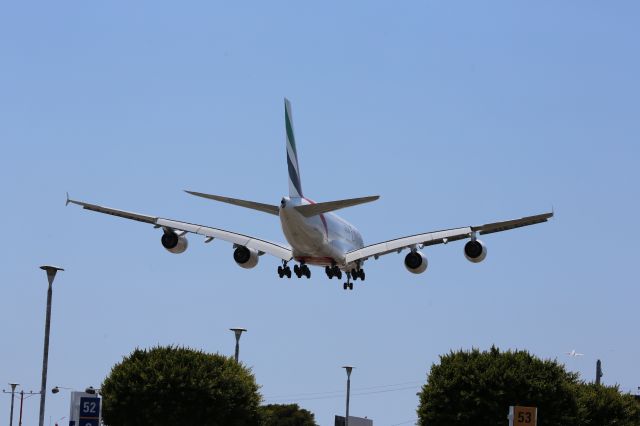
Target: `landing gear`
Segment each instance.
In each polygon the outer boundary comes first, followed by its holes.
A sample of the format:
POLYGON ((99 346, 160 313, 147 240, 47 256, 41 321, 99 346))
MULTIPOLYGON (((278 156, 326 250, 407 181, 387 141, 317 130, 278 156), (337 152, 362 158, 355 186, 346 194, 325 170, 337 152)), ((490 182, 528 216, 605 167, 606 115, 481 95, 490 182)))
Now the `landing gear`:
POLYGON ((287 266, 287 262, 283 262, 283 265, 278 267, 278 274, 280 278, 283 278, 285 275, 287 278, 291 278, 291 270, 289 266, 287 266))
POLYGON ((336 277, 339 279, 342 279, 342 272, 337 265, 332 265, 334 266, 326 266, 325 268, 325 272, 329 279, 333 279, 331 278, 336 277))
POLYGON ((302 263, 301 265, 294 265, 294 269, 293 270, 295 274, 299 279, 303 276, 305 276, 308 280, 311 276, 311 274, 310 270, 306 264, 302 263))
POLYGON ((343 289, 346 290, 353 290, 353 284, 351 281, 351 273, 347 272, 347 283, 346 281, 343 285, 343 289))
POLYGON ((366 276, 364 270, 362 269, 353 269, 351 272, 351 276, 352 276, 354 281, 358 279, 358 278, 363 281, 364 281, 366 276))

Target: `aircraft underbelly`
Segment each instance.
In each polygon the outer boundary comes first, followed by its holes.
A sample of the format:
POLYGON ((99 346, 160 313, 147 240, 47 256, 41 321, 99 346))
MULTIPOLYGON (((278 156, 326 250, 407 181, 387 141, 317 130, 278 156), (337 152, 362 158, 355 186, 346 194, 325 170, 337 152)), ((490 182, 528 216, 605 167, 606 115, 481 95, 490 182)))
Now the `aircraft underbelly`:
POLYGON ((318 218, 309 220, 298 217, 297 213, 293 213, 282 218, 281 222, 284 235, 293 250, 293 255, 295 259, 310 264, 331 264, 334 255, 327 243, 328 234, 322 223, 318 218))
POLYGON ((303 218, 295 212, 281 212, 281 221, 282 229, 286 239, 293 249, 293 255, 294 259, 307 264, 323 266, 337 264, 342 266, 345 253, 355 248, 344 242, 332 226, 331 220, 327 221, 324 217, 303 218))

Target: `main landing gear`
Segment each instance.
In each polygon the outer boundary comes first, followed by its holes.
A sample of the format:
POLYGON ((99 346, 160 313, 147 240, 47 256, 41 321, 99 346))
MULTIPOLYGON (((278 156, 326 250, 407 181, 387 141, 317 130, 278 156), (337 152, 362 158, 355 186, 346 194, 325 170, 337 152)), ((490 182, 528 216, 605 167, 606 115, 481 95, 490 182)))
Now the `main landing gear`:
MULTIPOLYGON (((298 278, 305 276, 308 280, 311 276, 311 272, 306 264, 303 263, 299 265, 297 264, 294 265, 293 272, 298 278)), ((287 264, 287 262, 283 261, 283 265, 278 267, 277 271, 280 278, 286 277, 291 279, 292 274, 292 270, 287 264)))
POLYGON ((285 276, 288 278, 291 278, 291 269, 288 265, 287 267, 287 262, 283 262, 283 265, 278 267, 278 269, 277 269, 279 277, 282 278, 285 276))
POLYGON ((306 264, 302 263, 300 266, 296 264, 293 270, 297 277, 300 278, 304 275, 308 280, 311 276, 310 270, 306 264))
POLYGON ((363 269, 353 269, 351 272, 351 276, 352 276, 354 281, 358 279, 365 281, 365 273, 363 269))
POLYGON ((333 279, 331 278, 336 277, 339 279, 342 279, 342 272, 337 265, 332 265, 334 266, 326 266, 325 268, 325 272, 329 279, 333 279))

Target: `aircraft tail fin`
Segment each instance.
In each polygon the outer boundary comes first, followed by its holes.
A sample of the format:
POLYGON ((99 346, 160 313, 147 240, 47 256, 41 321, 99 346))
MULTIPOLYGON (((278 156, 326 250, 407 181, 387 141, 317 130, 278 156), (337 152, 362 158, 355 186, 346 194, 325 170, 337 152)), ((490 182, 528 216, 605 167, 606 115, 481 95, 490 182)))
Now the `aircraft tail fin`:
POLYGON ((243 207, 268 213, 275 215, 279 215, 279 208, 278 206, 244 200, 209 194, 185 190, 189 194, 213 200, 243 207))
POLYGON ((289 182, 289 196, 293 198, 299 198, 303 197, 300 175, 300 171, 294 134, 293 125, 291 104, 289 100, 285 97, 285 116, 286 138, 286 147, 289 182))
POLYGON ((298 206, 294 207, 299 213, 306 217, 310 217, 316 215, 330 212, 344 208, 375 201, 381 197, 377 196, 372 196, 357 198, 325 202, 305 205, 298 206))

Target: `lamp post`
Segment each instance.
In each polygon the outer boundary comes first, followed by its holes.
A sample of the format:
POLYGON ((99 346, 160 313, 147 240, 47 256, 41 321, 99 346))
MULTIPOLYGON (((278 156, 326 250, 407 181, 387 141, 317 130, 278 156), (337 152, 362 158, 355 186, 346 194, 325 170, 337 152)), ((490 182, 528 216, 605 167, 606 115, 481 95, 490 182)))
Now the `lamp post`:
POLYGON ((72 388, 64 387, 62 387, 56 386, 52 388, 51 391, 54 394, 56 394, 60 392, 60 390, 72 390, 72 388))
POLYGON ((347 375, 347 384, 346 405, 346 411, 345 422, 345 426, 348 426, 349 422, 349 413, 350 391, 350 379, 351 373, 354 367, 352 366, 343 366, 342 369, 343 367, 346 371, 347 375))
POLYGON ((90 386, 85 389, 85 393, 93 395, 100 395, 101 393, 101 389, 96 389, 92 386, 90 386))
POLYGON ((42 378, 40 396, 39 426, 44 426, 45 405, 46 397, 46 387, 48 363, 49 340, 51 316, 52 292, 52 284, 58 271, 64 271, 64 269, 58 267, 46 265, 39 267, 46 272, 48 281, 47 304, 46 310, 45 329, 44 344, 43 357, 42 378))
POLYGON ((15 383, 9 383, 10 388, 11 386, 11 391, 9 392, 4 390, 1 392, 6 393, 11 393, 10 420, 9 425, 12 426, 13 423, 14 403, 15 390, 18 385, 19 387, 19 384, 15 383))
POLYGON ((231 328, 230 331, 234 331, 236 340, 235 353, 235 361, 238 362, 239 360, 239 343, 242 333, 248 331, 244 328, 231 328))

